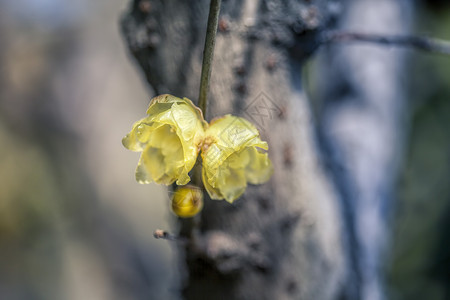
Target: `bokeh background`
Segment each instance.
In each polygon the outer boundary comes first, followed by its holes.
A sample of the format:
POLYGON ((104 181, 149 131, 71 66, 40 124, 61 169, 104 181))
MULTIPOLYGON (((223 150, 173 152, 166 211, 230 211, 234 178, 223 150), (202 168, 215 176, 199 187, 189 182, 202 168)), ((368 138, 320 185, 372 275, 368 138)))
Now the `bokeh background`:
POLYGON ((138 185, 134 179, 134 171, 139 155, 126 150, 121 144, 121 140, 138 118, 143 117, 152 92, 146 85, 129 57, 119 31, 119 18, 128 1, 109 0, 91 1, 30 0, 0 1, 0 299, 168 299, 173 279, 179 273, 172 249, 168 243, 154 240, 152 233, 155 228, 169 228, 171 219, 166 192, 158 185, 138 185))
MULTIPOLYGON (((392 235, 391 256, 387 262, 388 274, 387 282, 389 285, 392 299, 450 299, 450 56, 437 55, 412 52, 409 61, 409 78, 407 95, 409 96, 409 128, 408 141, 405 147, 403 170, 398 182, 396 210, 394 215, 392 235)), ((421 35, 438 37, 450 41, 450 1, 432 0, 434 1, 417 1, 415 16, 415 32, 421 35)))
MULTIPOLYGON (((153 239, 152 232, 158 228, 172 228, 176 225, 169 209, 167 192, 157 185, 138 185, 134 179, 134 170, 139 154, 126 151, 120 142, 135 120, 143 116, 152 92, 128 55, 118 25, 121 14, 126 8, 127 1, 111 0, 88 1, 40 0, 0 0, 0 299, 178 299, 177 282, 182 277, 173 244, 153 239)), ((407 92, 410 100, 408 133, 403 170, 398 182, 396 209, 393 214, 392 242, 386 268, 389 297, 393 299, 449 299, 450 293, 450 57, 411 51, 407 92)), ((450 39, 450 5, 445 1, 416 1, 415 33, 450 39)))

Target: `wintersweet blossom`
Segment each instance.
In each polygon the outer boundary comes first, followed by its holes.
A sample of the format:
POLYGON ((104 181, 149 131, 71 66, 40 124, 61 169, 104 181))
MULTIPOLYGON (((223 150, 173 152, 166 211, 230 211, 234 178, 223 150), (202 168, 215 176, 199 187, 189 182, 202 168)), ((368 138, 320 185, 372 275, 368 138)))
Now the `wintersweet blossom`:
MULTIPOLYGON (((261 140, 259 133, 255 126, 243 118, 230 115, 226 115, 214 120, 209 124, 204 120, 201 110, 197 107, 187 98, 179 98, 166 94, 152 98, 147 112, 148 116, 135 123, 130 133, 123 138, 123 144, 128 150, 142 152, 136 171, 136 178, 139 183, 149 183, 153 181, 160 184, 170 185, 175 182, 179 185, 186 185, 190 180, 189 173, 196 163, 198 155, 201 149, 202 165, 202 179, 204 187, 212 199, 220 200, 224 199, 231 203, 243 194, 248 184, 260 184, 268 181, 273 172, 272 164, 267 154, 268 146, 267 142, 261 140)), ((172 199, 172 210, 181 217, 191 217, 200 211, 203 205, 203 196, 199 197, 199 189, 193 191, 193 187, 178 188, 172 199)))
POLYGON ((190 181, 189 172, 195 164, 204 134, 204 128, 208 125, 203 119, 201 111, 187 98, 179 98, 165 94, 152 99, 147 111, 148 116, 135 123, 130 133, 123 138, 123 145, 129 150, 142 152, 136 171, 136 180, 140 183, 149 183, 153 181, 160 184, 169 185, 176 181, 177 185, 185 185, 190 181))
POLYGON ((205 141, 203 145, 202 154, 203 165, 202 176, 204 185, 208 193, 212 199, 224 199, 231 203, 244 193, 247 186, 247 182, 254 184, 260 184, 265 182, 269 179, 273 172, 273 168, 267 153, 261 150, 268 150, 268 144, 260 139, 259 132, 250 122, 242 118, 230 115, 225 116, 212 121, 205 133, 205 141))

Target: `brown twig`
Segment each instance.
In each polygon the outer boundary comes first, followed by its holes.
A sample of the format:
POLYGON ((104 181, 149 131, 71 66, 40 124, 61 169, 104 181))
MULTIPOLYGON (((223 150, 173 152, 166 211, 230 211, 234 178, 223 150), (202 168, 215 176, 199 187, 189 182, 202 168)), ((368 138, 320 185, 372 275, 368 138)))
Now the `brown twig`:
POLYGON ((428 52, 450 55, 450 42, 448 41, 425 37, 405 35, 406 36, 398 35, 387 35, 353 32, 337 31, 331 31, 324 33, 321 40, 321 44, 326 44, 344 42, 364 42, 377 44, 391 46, 396 46, 409 47, 428 52))
POLYGON ((155 239, 162 239, 172 241, 184 242, 185 240, 185 238, 181 237, 168 233, 168 232, 161 229, 156 229, 153 234, 155 239))

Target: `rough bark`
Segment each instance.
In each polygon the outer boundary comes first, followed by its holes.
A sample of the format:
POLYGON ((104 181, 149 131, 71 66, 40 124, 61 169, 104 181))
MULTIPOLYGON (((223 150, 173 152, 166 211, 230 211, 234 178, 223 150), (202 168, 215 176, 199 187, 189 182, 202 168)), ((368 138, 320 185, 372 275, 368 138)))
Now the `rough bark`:
MULTIPOLYGON (((222 201, 206 200, 198 231, 185 246, 180 247, 180 255, 186 262, 186 275, 183 292, 185 299, 337 299, 348 277, 348 265, 343 243, 343 227, 338 194, 320 162, 315 137, 310 106, 302 85, 301 70, 307 58, 318 46, 317 42, 322 29, 329 25, 336 11, 334 2, 320 1, 239 1, 229 0, 223 2, 219 26, 209 99, 208 119, 228 113, 255 119, 264 139, 268 141, 275 172, 269 183, 259 186, 250 186, 244 196, 232 205, 222 201), (259 118, 255 113, 255 105, 267 104, 270 111, 264 111, 266 118, 259 118)), ((166 93, 197 99, 201 65, 201 60, 209 1, 204 0, 192 1, 173 0, 157 1, 134 0, 122 21, 122 29, 129 49, 157 94, 166 93)))

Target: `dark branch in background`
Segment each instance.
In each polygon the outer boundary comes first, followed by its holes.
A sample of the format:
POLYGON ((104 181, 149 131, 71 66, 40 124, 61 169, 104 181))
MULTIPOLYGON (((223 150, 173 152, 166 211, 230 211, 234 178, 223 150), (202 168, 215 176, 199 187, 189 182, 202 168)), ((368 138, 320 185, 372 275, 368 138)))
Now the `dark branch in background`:
POLYGON ((216 36, 218 24, 219 12, 220 8, 221 0, 211 0, 210 9, 208 18, 208 22, 203 55, 202 69, 201 74, 201 79, 199 97, 199 106, 203 113, 205 120, 206 118, 207 94, 208 93, 214 50, 216 36))
POLYGON ((390 36, 378 34, 363 33, 339 31, 330 31, 323 34, 320 41, 320 44, 327 44, 345 42, 364 42, 390 46, 396 46, 409 47, 428 52, 450 55, 450 42, 448 41, 431 38, 414 36, 408 36, 394 35, 390 36))

